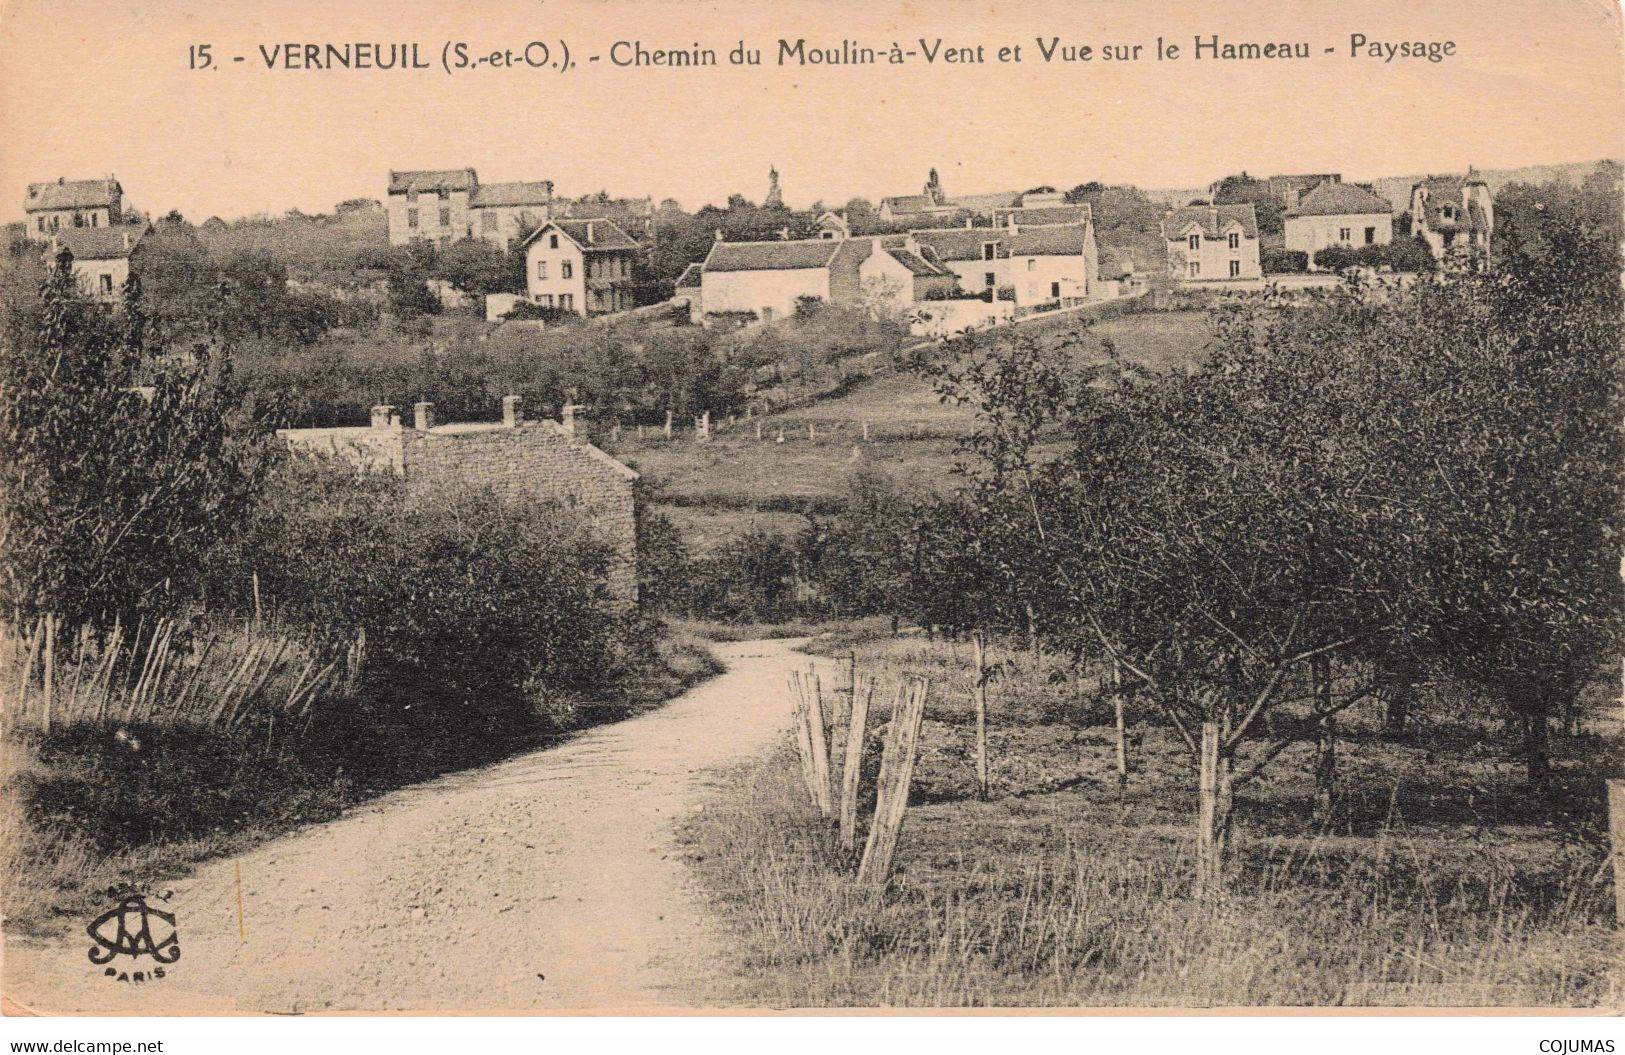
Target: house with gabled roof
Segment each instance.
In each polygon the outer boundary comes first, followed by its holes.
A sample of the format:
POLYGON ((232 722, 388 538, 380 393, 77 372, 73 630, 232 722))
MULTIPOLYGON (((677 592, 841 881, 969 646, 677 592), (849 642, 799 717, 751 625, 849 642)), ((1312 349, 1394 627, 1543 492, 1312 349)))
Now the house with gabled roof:
POLYGON ((863 300, 866 305, 883 306, 896 310, 906 310, 914 304, 936 297, 949 297, 958 289, 958 278, 950 268, 933 259, 927 250, 909 234, 875 237, 858 241, 868 243, 868 249, 859 264, 859 276, 863 300))
POLYGON ((42 241, 53 232, 66 228, 108 228, 122 223, 122 187, 116 179, 110 176, 106 179, 70 180, 61 177, 54 181, 28 184, 24 206, 27 230, 31 238, 42 241))
POLYGON ((1262 278, 1256 213, 1252 204, 1194 205, 1174 209, 1163 219, 1162 228, 1167 247, 1169 274, 1189 281, 1232 280, 1262 278))
POLYGON ((633 307, 632 265, 641 247, 611 219, 552 219, 534 231, 523 243, 526 263, 526 286, 530 299, 538 305, 592 316, 628 310, 633 307))
POLYGON ((1480 267, 1487 260, 1494 223, 1494 202, 1488 185, 1470 168, 1466 176, 1431 176, 1413 185, 1411 196, 1411 235, 1425 240, 1435 258, 1442 262, 1463 257, 1469 266, 1480 267))
POLYGON ((121 302, 124 286, 129 277, 132 264, 149 229, 146 224, 120 224, 112 227, 63 227, 49 233, 46 252, 48 262, 64 251, 71 256, 73 273, 85 295, 100 303, 115 305, 121 302))
POLYGON ((1316 269, 1315 253, 1331 247, 1356 248, 1371 245, 1386 245, 1392 241, 1392 204, 1368 189, 1355 183, 1324 182, 1298 199, 1298 204, 1284 213, 1284 245, 1287 250, 1305 253, 1311 270, 1316 269))
POLYGON ((715 241, 702 265, 702 299, 706 318, 722 315, 752 315, 763 321, 789 317, 803 299, 847 304, 858 303, 861 293, 860 265, 872 251, 871 239, 813 239, 741 242, 715 241))

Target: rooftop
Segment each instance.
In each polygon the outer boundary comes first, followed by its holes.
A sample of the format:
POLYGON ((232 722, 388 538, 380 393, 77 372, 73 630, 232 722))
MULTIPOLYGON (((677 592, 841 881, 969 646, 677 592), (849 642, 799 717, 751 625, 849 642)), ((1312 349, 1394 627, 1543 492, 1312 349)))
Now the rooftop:
POLYGON ((414 192, 421 193, 442 191, 473 191, 478 184, 477 176, 473 168, 446 170, 416 170, 390 171, 388 193, 393 194, 414 192))
POLYGON ((1203 237, 1210 239, 1220 239, 1232 226, 1239 225, 1245 238, 1257 238, 1258 232, 1255 209, 1251 204, 1188 206, 1173 210, 1163 221, 1164 235, 1170 239, 1179 239, 1192 224, 1198 227, 1203 237))
POLYGON ((137 224, 98 228, 65 228, 53 233, 52 237, 56 245, 66 250, 77 260, 98 260, 126 258, 133 252, 147 232, 146 225, 137 224))
POLYGON ((68 180, 60 178, 54 182, 28 184, 25 212, 83 208, 110 207, 114 200, 122 195, 122 189, 116 179, 68 180))
POLYGON ((1356 184, 1323 182, 1307 193, 1300 199, 1296 207, 1288 212, 1286 216, 1338 215, 1357 214, 1392 213, 1392 206, 1387 200, 1356 184))

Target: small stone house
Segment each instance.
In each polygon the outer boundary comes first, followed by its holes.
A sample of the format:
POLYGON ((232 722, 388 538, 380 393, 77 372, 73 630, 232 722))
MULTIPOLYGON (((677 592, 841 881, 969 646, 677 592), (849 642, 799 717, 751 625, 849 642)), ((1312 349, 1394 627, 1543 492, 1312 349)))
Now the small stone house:
POLYGON ((1494 203, 1488 185, 1472 170, 1465 176, 1430 176, 1414 185, 1411 194, 1411 236, 1423 238, 1436 259, 1443 262, 1460 253, 1475 258, 1474 265, 1481 263, 1488 253, 1494 226, 1494 203))
POLYGON ((1162 228, 1167 244, 1169 273, 1174 277, 1192 281, 1235 279, 1256 279, 1262 276, 1259 252, 1259 233, 1254 207, 1250 204, 1196 205, 1175 209, 1164 218, 1162 228))
POLYGON ((357 427, 288 429, 278 432, 294 450, 340 458, 364 471, 391 473, 403 479, 409 498, 461 486, 488 487, 501 498, 542 498, 580 515, 613 555, 606 583, 611 597, 627 607, 637 604, 635 483, 639 474, 577 435, 572 407, 566 407, 563 421, 525 421, 519 396, 507 396, 502 400, 503 421, 436 425, 432 403, 416 403, 412 425, 404 425, 391 406, 373 407, 371 425, 357 427))
POLYGON ((464 238, 477 238, 506 250, 523 239, 552 216, 554 196, 552 181, 525 181, 481 184, 474 169, 390 171, 385 197, 390 245, 426 242, 444 246, 464 238))
POLYGON ((1361 185, 1327 181, 1300 198, 1296 206, 1284 214, 1284 245, 1287 250, 1305 252, 1311 270, 1317 270, 1314 259, 1318 251, 1332 247, 1358 248, 1369 245, 1387 245, 1392 240, 1392 204, 1361 185))
POLYGON ((49 236, 46 253, 48 260, 65 251, 71 256, 73 273, 84 293, 94 301, 111 305, 120 304, 125 283, 129 277, 132 264, 149 229, 143 224, 108 227, 68 227, 57 230, 49 236))

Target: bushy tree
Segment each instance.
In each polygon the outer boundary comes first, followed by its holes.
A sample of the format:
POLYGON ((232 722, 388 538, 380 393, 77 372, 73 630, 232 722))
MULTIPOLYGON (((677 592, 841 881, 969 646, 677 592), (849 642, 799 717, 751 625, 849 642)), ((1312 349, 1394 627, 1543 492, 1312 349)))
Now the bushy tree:
POLYGON ((78 292, 70 258, 64 253, 55 262, 36 305, 7 305, 0 347, 0 445, 8 452, 0 471, 3 524, 0 528, 0 604, 9 618, 29 619, 53 611, 64 627, 132 620, 185 596, 201 557, 235 528, 257 485, 263 446, 233 427, 240 399, 226 356, 208 342, 183 355, 156 357, 147 343, 152 327, 142 312, 138 280, 127 285, 122 314, 88 302, 78 292))

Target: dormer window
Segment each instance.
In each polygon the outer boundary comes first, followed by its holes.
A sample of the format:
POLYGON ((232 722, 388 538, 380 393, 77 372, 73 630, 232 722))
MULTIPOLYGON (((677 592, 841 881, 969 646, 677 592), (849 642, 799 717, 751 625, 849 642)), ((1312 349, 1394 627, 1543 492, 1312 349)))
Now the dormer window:
POLYGON ((1233 251, 1238 250, 1240 242, 1240 235, 1236 232, 1231 232, 1228 236, 1228 248, 1233 251))
POLYGON ((982 259, 986 261, 994 260, 996 255, 996 242, 987 242, 983 244, 983 250, 982 259))
POLYGON ((549 237, 549 249, 557 249, 559 246, 559 242, 557 234, 551 234, 549 237))
POLYGON ((1444 219, 1452 221, 1455 217, 1455 211, 1453 206, 1449 204, 1445 204, 1441 209, 1441 214, 1444 219))
POLYGON ((1192 232, 1188 237, 1187 242, 1189 250, 1197 252, 1200 248, 1200 234, 1192 232))

